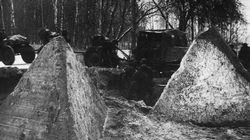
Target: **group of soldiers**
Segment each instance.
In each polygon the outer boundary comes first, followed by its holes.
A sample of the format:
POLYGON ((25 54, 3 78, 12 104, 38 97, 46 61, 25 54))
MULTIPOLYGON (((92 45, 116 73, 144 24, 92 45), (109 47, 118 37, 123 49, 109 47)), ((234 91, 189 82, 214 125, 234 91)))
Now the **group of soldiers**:
POLYGON ((95 35, 92 39, 92 46, 88 48, 87 49, 84 58, 85 58, 85 62, 87 66, 94 66, 109 67, 114 68, 118 66, 120 62, 120 59, 117 54, 118 45, 118 41, 116 40, 111 41, 111 40, 106 37, 102 35, 95 35))
MULTIPOLYGON (((148 105, 153 105, 153 89, 154 85, 153 78, 153 70, 148 66, 147 62, 150 62, 143 58, 138 61, 133 60, 133 61, 128 63, 128 65, 124 68, 124 72, 121 75, 124 88, 128 89, 126 97, 129 99, 138 100, 142 100, 148 105)), ((92 38, 92 47, 88 48, 85 54, 85 62, 87 66, 94 66, 109 67, 116 68, 120 63, 120 59, 117 55, 118 43, 117 39, 112 41, 104 36, 100 35, 97 35, 92 38)), ((52 38, 60 35, 63 36, 65 40, 69 43, 70 41, 68 34, 66 30, 64 30, 59 33, 50 31, 49 29, 44 28, 39 31, 38 35, 41 39, 42 45, 38 50, 38 54, 40 52, 44 45, 48 43, 52 38)), ((250 48, 245 42, 239 52, 238 57, 244 67, 250 72, 250 48)), ((5 32, 1 30, 0 35, 0 41, 7 37, 6 36, 5 32)), ((234 46, 229 46, 232 48, 234 46)))
MULTIPOLYGON (((153 78, 153 72, 151 68, 147 64, 148 61, 143 57, 139 62, 132 61, 125 67, 124 72, 121 76, 124 88, 128 89, 126 97, 129 99, 138 100, 142 100, 148 105, 154 105, 153 96, 153 89, 154 85, 153 78)), ((92 45, 87 50, 85 54, 85 62, 87 66, 92 66, 109 67, 116 68, 120 63, 120 59, 117 55, 117 48, 118 42, 115 40, 112 41, 106 37, 101 35, 97 35, 92 38, 92 45)), ((246 69, 250 72, 250 49, 245 42, 240 51, 238 56, 241 62, 246 69)), ((44 29, 39 32, 39 36, 43 44, 49 43, 49 39, 59 35, 57 33, 49 31, 48 29, 44 29)), ((64 37, 67 42, 69 42, 68 36, 66 31, 62 31, 61 35, 64 37)))
MULTIPOLYGON (((133 60, 126 63, 127 64, 124 69, 124 71, 121 75, 121 79, 122 87, 127 90, 127 92, 124 96, 129 99, 138 100, 143 100, 147 105, 151 105, 152 106, 154 104, 152 99, 153 95, 153 88, 154 84, 153 79, 153 73, 152 69, 148 66, 147 62, 149 62, 144 58, 143 58, 138 61, 133 60)), ((85 54, 85 62, 87 66, 95 66, 116 68, 120 63, 121 59, 117 56, 117 52, 118 46, 117 48, 118 43, 116 39, 112 41, 106 37, 101 35, 97 35, 92 38, 92 46, 88 48, 85 54)))
POLYGON ((41 51, 45 44, 47 44, 50 40, 51 39, 60 35, 63 37, 64 37, 65 41, 69 43, 70 43, 70 39, 69 39, 67 30, 62 30, 61 33, 57 32, 54 32, 50 30, 47 28, 43 28, 39 30, 38 35, 42 43, 42 46, 37 50, 39 54, 40 50, 41 51))

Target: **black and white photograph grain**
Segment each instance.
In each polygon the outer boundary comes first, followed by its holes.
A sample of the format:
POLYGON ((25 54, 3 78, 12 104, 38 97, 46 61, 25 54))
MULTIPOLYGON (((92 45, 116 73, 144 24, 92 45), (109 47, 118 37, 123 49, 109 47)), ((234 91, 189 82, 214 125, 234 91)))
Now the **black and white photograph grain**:
POLYGON ((250 0, 0 0, 0 140, 250 140, 250 0))

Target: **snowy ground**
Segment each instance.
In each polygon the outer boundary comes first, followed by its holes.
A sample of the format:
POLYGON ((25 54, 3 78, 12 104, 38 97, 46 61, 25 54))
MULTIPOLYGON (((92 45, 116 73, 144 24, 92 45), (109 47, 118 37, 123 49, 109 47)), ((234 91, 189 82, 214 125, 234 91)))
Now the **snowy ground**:
POLYGON ((0 60, 0 67, 16 67, 20 69, 28 69, 30 65, 31 64, 27 64, 22 60, 21 55, 16 55, 15 57, 15 61, 13 65, 4 65, 0 60))
MULTIPOLYGON (((21 55, 17 55, 15 56, 15 60, 14 64, 9 66, 10 65, 4 65, 0 60, 0 68, 3 67, 16 67, 20 69, 28 69, 30 65, 31 64, 27 64, 22 60, 21 55)), ((118 56, 121 58, 125 58, 125 57, 119 50, 118 52, 118 56)), ((128 50, 122 50, 128 55, 130 55, 130 51, 128 50)))
MULTIPOLYGON (((126 59, 125 55, 120 51, 118 51, 117 54, 120 58, 125 59, 126 59)), ((123 52, 127 54, 129 57, 131 55, 131 51, 129 50, 123 50, 123 52)))

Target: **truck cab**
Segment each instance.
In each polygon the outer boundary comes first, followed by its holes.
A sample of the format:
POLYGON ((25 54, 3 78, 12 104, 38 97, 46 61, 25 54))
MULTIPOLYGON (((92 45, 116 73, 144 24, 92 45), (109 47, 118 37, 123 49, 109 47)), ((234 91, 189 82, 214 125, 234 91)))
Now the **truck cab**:
POLYGON ((147 59, 147 63, 156 73, 156 75, 163 73, 163 74, 170 71, 174 71, 178 69, 180 61, 185 54, 188 48, 186 35, 185 33, 178 30, 148 30, 144 31, 139 31, 137 38, 137 46, 134 51, 133 54, 135 60, 139 61, 143 58, 147 59))

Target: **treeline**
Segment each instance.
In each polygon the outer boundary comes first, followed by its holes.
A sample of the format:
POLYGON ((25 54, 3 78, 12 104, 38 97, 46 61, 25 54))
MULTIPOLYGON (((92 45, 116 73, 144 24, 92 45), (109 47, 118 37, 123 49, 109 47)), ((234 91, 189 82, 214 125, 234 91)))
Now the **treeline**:
MULTIPOLYGON (((39 41, 37 34, 38 30, 43 27, 47 27, 53 31, 59 31, 64 29, 68 30, 71 41, 72 39, 72 44, 76 46, 87 46, 90 42, 91 36, 98 33, 103 34, 107 36, 112 39, 118 38, 122 36, 125 32, 131 28, 132 23, 132 11, 131 0, 1 0, 0 6, 1 10, 1 20, 0 27, 5 29, 8 35, 17 34, 21 34, 27 36, 31 41, 35 42, 39 41)), ((133 15, 139 18, 136 18, 141 21, 144 19, 139 17, 144 16, 150 14, 148 8, 149 8, 146 3, 141 3, 141 5, 137 4, 136 7, 136 11, 133 15)), ((129 39, 128 36, 123 39, 129 39)))
POLYGON ((162 19, 165 20, 166 28, 171 29, 176 24, 179 29, 188 33, 191 39, 193 39, 195 31, 195 27, 198 27, 200 31, 206 26, 215 26, 219 27, 228 40, 237 40, 239 35, 239 30, 241 24, 245 22, 240 9, 242 5, 239 0, 213 0, 209 1, 199 0, 0 0, 0 18, 1 16, 0 28, 5 29, 8 35, 21 34, 28 37, 33 42, 39 42, 39 39, 37 35, 39 28, 46 27, 54 31, 68 30, 72 46, 83 48, 89 45, 91 41, 91 37, 95 34, 102 34, 112 39, 122 39, 123 42, 135 43, 133 38, 135 37, 134 33, 139 30, 145 28, 148 19, 156 14, 162 16, 162 19), (176 23, 171 22, 171 15, 175 15, 176 23))
MULTIPOLYGON (((203 31, 205 27, 216 26, 220 31, 220 32, 225 38, 228 43, 238 42, 240 37, 242 37, 242 28, 246 23, 242 12, 243 6, 240 0, 152 0, 157 7, 160 12, 162 17, 168 22, 169 18, 167 17, 171 14, 174 14, 178 22, 176 23, 178 28, 183 31, 189 33, 190 38, 193 39, 195 35, 195 28, 198 28, 198 32, 203 31)), ((171 23, 166 25, 171 26, 171 23)))

